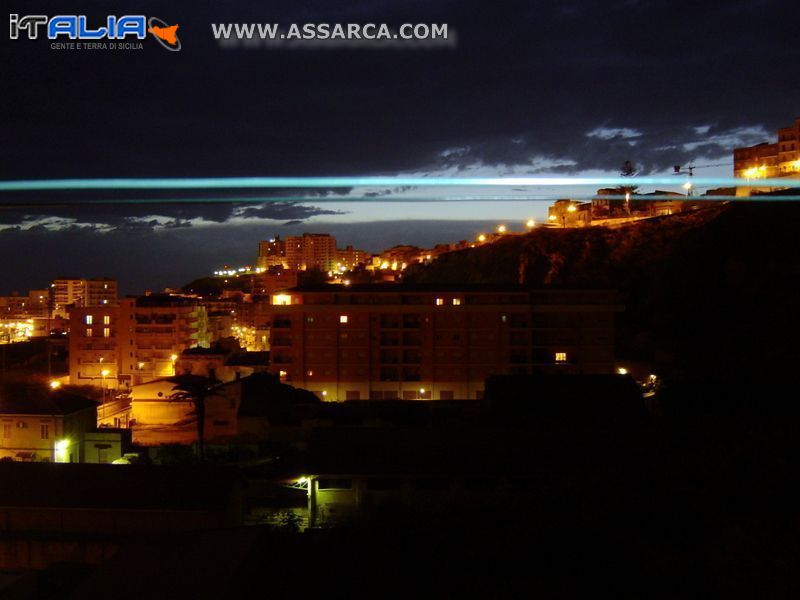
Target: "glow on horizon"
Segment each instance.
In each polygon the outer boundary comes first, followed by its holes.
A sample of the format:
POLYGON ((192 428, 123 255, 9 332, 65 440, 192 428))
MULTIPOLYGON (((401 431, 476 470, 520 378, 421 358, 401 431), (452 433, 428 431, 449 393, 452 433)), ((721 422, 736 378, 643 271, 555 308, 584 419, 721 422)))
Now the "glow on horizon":
MULTIPOLYGON (((414 177, 403 176, 391 177, 380 176, 376 177, 228 177, 206 178, 121 178, 12 180, 0 181, 0 192, 29 191, 184 189, 248 189, 271 188, 337 188, 401 186, 470 187, 523 186, 562 187, 567 186, 603 186, 644 185, 667 186, 681 185, 674 176, 640 177, 633 179, 625 177, 554 177, 550 176, 534 177, 414 177)), ((732 177, 692 177, 692 183, 694 187, 800 187, 800 179, 781 178, 761 179, 755 182, 732 177)))

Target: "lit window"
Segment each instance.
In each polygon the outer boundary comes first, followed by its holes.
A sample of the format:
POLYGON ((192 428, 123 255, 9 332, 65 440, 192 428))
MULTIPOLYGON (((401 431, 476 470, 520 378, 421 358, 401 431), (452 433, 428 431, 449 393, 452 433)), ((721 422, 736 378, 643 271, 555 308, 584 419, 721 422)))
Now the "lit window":
POLYGON ((91 325, 93 322, 93 316, 91 315, 86 315, 85 319, 85 323, 89 325, 91 325))
POLYGON ((273 305, 291 305, 291 296, 286 294, 277 294, 272 296, 272 301, 273 305))
POLYGON ((110 317, 111 316, 107 315, 103 317, 103 322, 105 325, 109 325, 110 323, 110 317))
POLYGON ((567 361, 567 353, 565 352, 556 352, 555 355, 555 362, 559 363, 563 363, 567 361))
POLYGON ((442 298, 436 298, 435 301, 436 306, 442 306, 444 303, 444 299, 442 298))
POLYGON ((452 300, 452 304, 455 305, 461 305, 462 302, 460 298, 453 298, 452 300))
POLYGON ((103 337, 107 338, 110 337, 110 328, 107 328, 107 327, 103 329, 103 337))
POLYGON ((348 323, 348 316, 346 315, 340 315, 339 320, 340 323, 344 324, 348 323))
POLYGON ((86 331, 86 337, 92 337, 93 333, 93 332, 92 328, 87 328, 86 331))

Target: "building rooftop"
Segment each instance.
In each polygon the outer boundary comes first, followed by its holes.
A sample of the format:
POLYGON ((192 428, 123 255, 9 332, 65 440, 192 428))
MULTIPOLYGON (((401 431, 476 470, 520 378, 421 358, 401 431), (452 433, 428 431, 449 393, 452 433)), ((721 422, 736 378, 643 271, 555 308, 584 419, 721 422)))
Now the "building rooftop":
POLYGON ((4 384, 0 386, 0 414, 7 415, 11 414, 20 415, 66 415, 90 408, 97 407, 99 403, 83 396, 65 391, 53 392, 42 385, 21 384, 4 384))
POLYGON ((147 296, 140 296, 136 297, 136 307, 169 307, 192 306, 198 304, 197 298, 191 298, 180 296, 175 296, 167 294, 155 294, 147 296))

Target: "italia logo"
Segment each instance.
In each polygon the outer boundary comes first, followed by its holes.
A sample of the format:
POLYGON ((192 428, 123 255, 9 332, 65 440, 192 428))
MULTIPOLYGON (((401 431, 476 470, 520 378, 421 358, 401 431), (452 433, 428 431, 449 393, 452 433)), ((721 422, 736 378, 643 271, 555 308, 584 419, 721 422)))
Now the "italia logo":
POLYGON ((40 32, 50 40, 58 40, 64 38, 74 41, 99 42, 125 40, 144 40, 148 33, 164 48, 171 51, 181 51, 181 43, 177 34, 178 24, 171 25, 159 18, 140 15, 107 16, 104 23, 91 27, 86 15, 58 15, 51 17, 44 15, 26 15, 10 14, 9 27, 9 38, 16 41, 22 35, 32 40, 38 39, 40 32))

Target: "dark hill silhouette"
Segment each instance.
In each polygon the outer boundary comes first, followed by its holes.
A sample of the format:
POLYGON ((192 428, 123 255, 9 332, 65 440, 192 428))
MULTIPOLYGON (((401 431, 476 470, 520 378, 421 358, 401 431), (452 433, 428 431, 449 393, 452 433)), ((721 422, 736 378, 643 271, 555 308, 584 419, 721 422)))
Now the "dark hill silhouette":
POLYGON ((675 378, 722 380, 734 375, 758 380, 786 377, 800 356, 793 338, 798 329, 800 257, 796 242, 800 209, 797 204, 756 201, 727 204, 647 221, 619 228, 541 229, 526 235, 508 237, 490 245, 444 255, 428 267, 417 267, 407 274, 406 281, 448 283, 523 283, 532 287, 611 287, 622 291, 628 309, 618 318, 618 356, 625 360, 643 360, 675 378))

